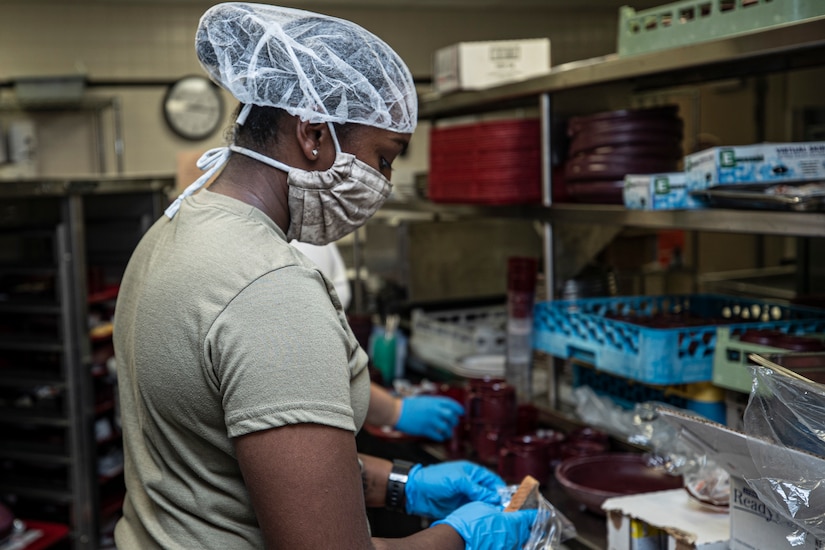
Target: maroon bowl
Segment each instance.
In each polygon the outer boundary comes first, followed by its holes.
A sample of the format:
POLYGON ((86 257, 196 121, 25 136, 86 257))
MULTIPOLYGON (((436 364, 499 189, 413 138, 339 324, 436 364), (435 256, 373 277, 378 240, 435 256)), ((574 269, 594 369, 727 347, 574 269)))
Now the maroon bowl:
POLYGON ((605 515, 601 507, 605 500, 612 497, 682 488, 683 484, 682 478, 668 474, 662 470, 648 466, 646 456, 636 453, 609 453, 599 455, 570 458, 563 461, 556 469, 555 476, 567 494, 590 511, 599 515, 605 515))
POLYGON ((792 352, 785 354, 773 354, 766 357, 770 360, 782 366, 807 378, 816 383, 825 385, 825 352, 804 352, 802 353, 792 352))
POLYGON ((0 503, 0 540, 4 539, 9 536, 14 528, 14 521, 15 517, 11 510, 4 505, 0 503))
POLYGON ((794 351, 805 352, 812 352, 825 351, 825 343, 820 339, 813 337, 799 336, 776 330, 766 329, 752 329, 744 332, 740 337, 740 341, 750 343, 794 351))

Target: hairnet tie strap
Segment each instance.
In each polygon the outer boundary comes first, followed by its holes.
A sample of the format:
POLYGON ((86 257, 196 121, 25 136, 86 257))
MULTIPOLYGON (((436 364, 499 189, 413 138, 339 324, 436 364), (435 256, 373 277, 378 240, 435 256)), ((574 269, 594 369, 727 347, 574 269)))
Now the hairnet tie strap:
POLYGON ((196 164, 198 168, 206 171, 198 179, 187 187, 169 206, 165 211, 165 215, 171 219, 176 214, 185 198, 195 193, 203 187, 227 161, 232 151, 227 147, 221 147, 208 150, 199 158, 196 164))

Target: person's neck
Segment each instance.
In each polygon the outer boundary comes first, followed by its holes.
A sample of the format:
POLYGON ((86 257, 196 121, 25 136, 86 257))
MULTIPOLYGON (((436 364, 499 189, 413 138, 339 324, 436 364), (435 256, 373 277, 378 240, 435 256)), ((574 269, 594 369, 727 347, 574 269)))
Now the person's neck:
POLYGON ((283 172, 253 159, 244 157, 240 155, 232 155, 224 168, 209 188, 210 191, 225 195, 250 205, 260 210, 269 217, 286 233, 289 224, 288 195, 287 175, 283 172))

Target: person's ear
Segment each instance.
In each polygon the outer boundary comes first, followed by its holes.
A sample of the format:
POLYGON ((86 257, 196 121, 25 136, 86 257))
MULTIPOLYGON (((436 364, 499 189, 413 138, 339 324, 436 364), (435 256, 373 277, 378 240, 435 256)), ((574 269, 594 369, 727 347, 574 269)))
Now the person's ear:
POLYGON ((296 130, 298 142, 303 154, 308 160, 313 161, 318 160, 322 155, 322 144, 330 141, 324 137, 328 135, 328 129, 325 123, 311 123, 299 120, 296 126, 296 130))

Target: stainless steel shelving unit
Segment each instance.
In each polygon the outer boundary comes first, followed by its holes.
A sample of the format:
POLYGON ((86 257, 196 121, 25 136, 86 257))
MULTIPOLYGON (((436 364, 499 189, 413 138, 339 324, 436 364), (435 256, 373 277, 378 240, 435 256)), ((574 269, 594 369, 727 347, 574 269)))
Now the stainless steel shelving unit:
MULTIPOLYGON (((463 205, 436 205, 421 201, 388 204, 384 209, 400 212, 430 213, 432 217, 448 219, 452 216, 499 216, 532 219, 543 222, 545 230, 545 276, 547 297, 553 297, 554 281, 553 224, 594 224, 656 229, 680 228, 689 230, 825 238, 825 213, 713 209, 690 211, 631 211, 620 206, 580 204, 553 204, 551 160, 554 149, 553 136, 554 117, 562 103, 568 110, 577 103, 578 94, 590 98, 595 90, 626 95, 732 78, 774 73, 825 65, 825 16, 721 39, 653 53, 624 57, 614 55, 561 65, 540 77, 479 91, 461 92, 440 96, 433 94, 422 97, 419 116, 434 121, 439 119, 526 107, 539 110, 542 122, 543 170, 543 204, 539 206, 499 207, 482 207, 463 205)), ((539 404, 546 413, 557 413, 555 389, 551 386, 547 402, 539 404)), ((598 544, 583 537, 580 541, 584 547, 598 548, 598 544)))
POLYGON ((397 213, 426 216, 431 219, 477 218, 492 217, 520 219, 532 219, 543 222, 554 222, 611 225, 653 229, 682 228, 687 230, 744 233, 758 233, 767 235, 825 237, 825 213, 717 209, 672 211, 650 211, 630 210, 618 205, 555 204, 550 208, 539 206, 483 206, 435 204, 422 200, 397 202, 388 201, 375 217, 388 217, 397 213))
MULTIPOLYGON (((458 205, 432 205, 424 201, 391 204, 385 208, 409 212, 429 212, 435 217, 464 216, 492 216, 521 217, 543 222, 546 296, 552 297, 554 289, 554 224, 610 225, 656 229, 678 228, 701 231, 825 238, 825 213, 714 209, 691 211, 632 211, 615 205, 554 204, 552 200, 552 165, 554 117, 561 103, 568 110, 576 105, 579 97, 593 97, 593 93, 633 94, 733 78, 781 72, 825 65, 825 16, 715 40, 652 53, 623 57, 613 55, 566 64, 554 68, 546 75, 485 90, 454 93, 442 96, 432 94, 422 97, 419 116, 434 121, 446 118, 526 107, 539 110, 542 123, 543 169, 543 204, 539 206, 507 207, 482 207, 458 205)), ((554 409, 557 405, 551 389, 548 405, 554 409)))
POLYGON ((87 267, 105 265, 109 278, 117 277, 140 237, 165 208, 167 191, 174 183, 171 177, 113 178, 65 179, 4 182, 0 185, 0 377, 0 422, 5 436, 0 440, 0 494, 22 518, 69 523, 73 549, 93 549, 99 547, 103 481, 96 468, 100 449, 93 427, 100 414, 98 384, 93 374, 93 345, 89 331, 90 304, 87 289, 87 267))
POLYGON ((740 76, 768 73, 822 65, 825 61, 825 16, 720 39, 652 53, 623 57, 612 55, 560 65, 554 68, 546 75, 485 90, 455 93, 443 96, 432 94, 421 97, 419 117, 431 119, 508 108, 515 104, 536 106, 535 99, 542 95, 620 82, 632 82, 637 89, 649 89, 704 82, 740 76))
POLYGON ((112 141, 111 146, 111 152, 114 157, 114 165, 113 169, 116 174, 124 174, 124 149, 122 115, 120 99, 116 97, 106 98, 87 97, 79 101, 66 103, 45 101, 41 103, 35 102, 6 101, 0 102, 0 112, 33 112, 38 113, 63 112, 89 112, 93 118, 93 145, 98 169, 100 173, 107 173, 107 155, 103 138, 106 133, 104 129, 104 112, 110 112, 112 141))
POLYGON ((821 213, 767 212, 714 209, 698 211, 630 211, 614 206, 553 204, 551 168, 553 101, 557 95, 593 88, 616 85, 635 91, 650 90, 749 75, 786 71, 825 64, 825 16, 660 52, 624 57, 613 55, 561 65, 539 77, 484 90, 422 97, 420 117, 432 120, 526 106, 539 107, 543 124, 542 136, 545 154, 543 174, 544 207, 489 209, 411 205, 411 209, 422 208, 445 214, 451 211, 466 214, 524 215, 545 222, 545 268, 548 297, 553 295, 553 264, 552 231, 554 222, 619 225, 646 228, 671 228, 811 237, 825 237, 825 215, 821 213))

